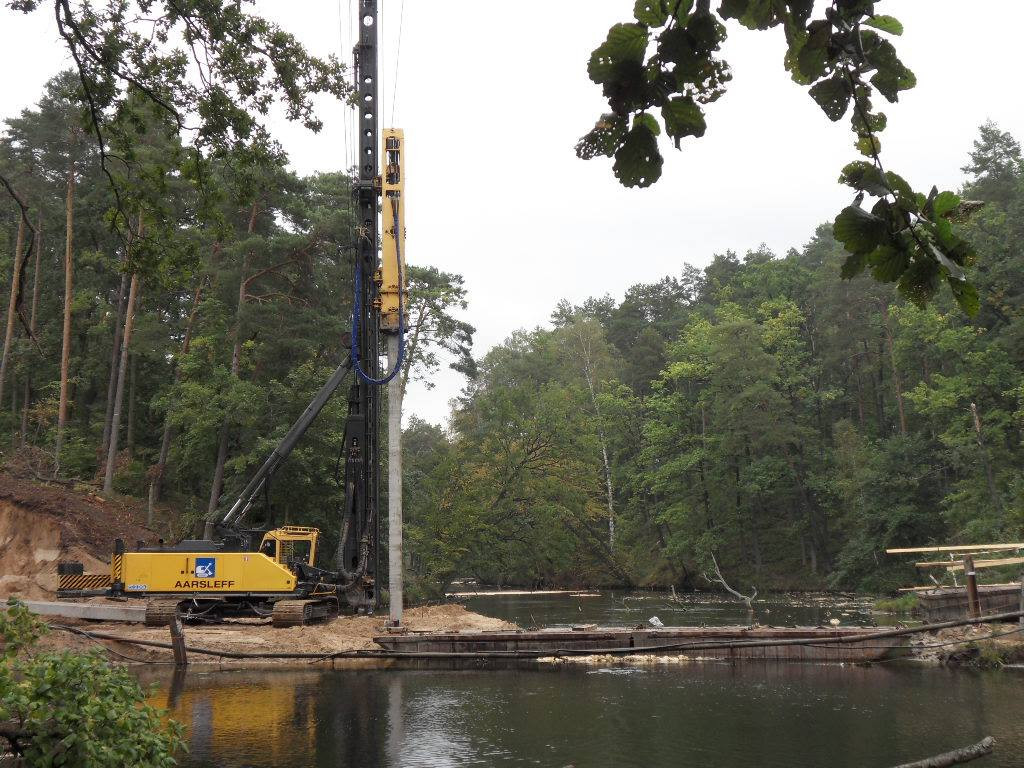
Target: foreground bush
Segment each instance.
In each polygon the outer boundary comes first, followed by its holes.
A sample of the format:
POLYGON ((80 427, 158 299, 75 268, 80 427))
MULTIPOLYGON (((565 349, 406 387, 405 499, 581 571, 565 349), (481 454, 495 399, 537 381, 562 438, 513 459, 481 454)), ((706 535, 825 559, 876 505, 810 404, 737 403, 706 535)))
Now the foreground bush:
POLYGON ((125 669, 111 666, 100 652, 37 652, 36 641, 48 629, 20 603, 12 598, 0 615, 0 750, 17 758, 16 766, 67 766, 71 768, 97 768, 129 766, 151 766, 155 768, 175 765, 174 752, 183 747, 179 724, 164 720, 160 711, 144 703, 144 693, 136 680, 125 669))

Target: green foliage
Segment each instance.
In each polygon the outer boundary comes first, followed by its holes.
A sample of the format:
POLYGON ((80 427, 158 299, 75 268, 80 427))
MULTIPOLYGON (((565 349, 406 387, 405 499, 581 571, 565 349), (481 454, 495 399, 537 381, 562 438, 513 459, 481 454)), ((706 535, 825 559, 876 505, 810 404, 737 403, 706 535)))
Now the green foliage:
POLYGON ((3 660, 8 663, 15 658, 25 649, 31 646, 43 635, 48 631, 48 627, 31 613, 21 601, 11 598, 7 600, 6 609, 0 612, 0 638, 3 642, 3 660))
MULTIPOLYGON (((30 198, 31 216, 43 233, 36 341, 16 336, 7 392, 15 391, 19 411, 27 403, 27 428, 22 435, 21 415, 2 408, 3 458, 31 456, 38 474, 51 473, 62 335, 65 199, 70 163, 76 168, 70 378, 71 408, 61 455, 61 472, 68 477, 92 480, 100 464, 102 436, 107 422, 114 336, 124 322, 118 292, 133 269, 143 278, 130 350, 114 489, 145 497, 158 471, 164 426, 171 428, 170 451, 162 465, 161 494, 176 512, 159 531, 167 538, 187 533, 208 506, 222 432, 227 436, 224 496, 238 491, 348 352, 342 336, 350 326, 354 229, 350 178, 342 173, 322 173, 302 178, 288 171, 285 153, 271 143, 234 147, 224 156, 214 153, 205 160, 201 186, 183 169, 193 155, 184 151, 159 110, 143 99, 130 99, 113 123, 124 131, 111 134, 112 143, 132 161, 117 167, 117 194, 101 175, 96 148, 81 135, 77 79, 67 72, 50 83, 39 106, 11 119, 0 141, 0 173, 11 175, 30 198), (112 232, 110 212, 120 207, 135 231, 112 232)), ((331 551, 341 493, 335 475, 347 408, 345 396, 335 397, 275 479, 251 520, 316 524, 327 532, 326 552, 331 551)), ((472 327, 458 317, 467 304, 462 277, 426 266, 410 267, 410 322, 405 379, 422 379, 444 364, 472 376, 472 327)), ((21 310, 25 318, 31 313, 33 270, 26 271, 21 310)), ((11 218, 0 221, 2 242, 12 240, 11 218)), ((0 256, 3 275, 10 276, 10 248, 0 256)))
POLYGON ((174 752, 184 748, 179 724, 164 719, 162 712, 144 703, 144 693, 128 670, 109 665, 99 651, 87 653, 47 653, 31 649, 43 628, 22 604, 12 599, 0 617, 0 635, 5 655, 0 667, 0 721, 15 727, 6 739, 8 750, 21 757, 27 765, 56 765, 85 768, 118 767, 128 765, 175 766, 174 752))
POLYGON ((874 610, 882 613, 901 614, 912 614, 917 608, 919 601, 916 594, 912 593, 906 593, 897 598, 876 600, 874 604, 874 610))
MULTIPOLYGON (((786 41, 785 67, 833 122, 850 114, 856 149, 870 160, 851 163, 839 179, 856 190, 856 199, 835 218, 836 237, 851 254, 841 270, 850 279, 868 267, 877 280, 896 283, 900 292, 920 306, 930 302, 944 282, 963 311, 972 316, 980 308, 977 288, 966 276, 976 257, 972 245, 957 232, 953 220, 960 201, 953 193, 933 190, 927 196, 914 192, 901 177, 882 168, 880 132, 886 127, 886 116, 872 108, 875 93, 891 103, 917 83, 914 74, 901 62, 889 37, 901 36, 904 27, 895 17, 875 13, 876 2, 832 2, 820 18, 813 18, 813 4, 807 0, 723 0, 715 12, 708 2, 637 1, 634 8, 635 22, 613 25, 604 43, 594 50, 587 70, 592 81, 601 86, 610 110, 575 147, 579 158, 614 157, 613 172, 624 186, 648 187, 661 177, 663 160, 658 144, 659 114, 666 133, 678 150, 684 138, 705 135, 705 107, 723 95, 731 75, 728 65, 716 56, 727 35, 722 21, 733 19, 753 31, 781 27, 786 41), (869 211, 861 208, 865 194, 877 199, 869 211)), ((1012 157, 1012 138, 992 133, 983 137, 977 157, 1012 157)), ((997 172, 991 184, 1001 185, 1005 170, 997 172)), ((1001 169, 1012 168, 1012 161, 1002 160, 1001 169)))
POLYGON ((706 587, 699 575, 714 553, 731 580, 765 587, 838 588, 888 592, 919 580, 912 567, 882 553, 890 546, 1014 539, 1024 531, 1024 484, 1020 477, 1024 413, 1024 185, 1013 145, 991 126, 982 131, 986 147, 973 179, 960 195, 916 196, 899 177, 862 160, 843 169, 848 183, 869 193, 890 186, 907 206, 927 207, 940 220, 957 216, 959 198, 987 202, 963 228, 987 267, 976 275, 979 309, 971 321, 943 294, 923 306, 895 299, 884 283, 903 279, 905 254, 884 248, 893 237, 880 212, 855 206, 833 227, 822 226, 804 247, 781 258, 766 250, 716 255, 707 266, 627 289, 621 302, 607 296, 555 307, 551 328, 516 333, 481 360, 479 377, 465 392, 448 433, 418 423, 407 429, 407 464, 416 467, 416 479, 404 488, 416 572, 433 583, 460 577, 521 584, 628 583, 706 587), (609 542, 606 488, 610 476, 615 537, 609 542), (877 279, 839 273, 855 259, 877 279), (981 190, 1014 191, 1004 203, 982 197, 981 190), (1006 168, 1015 175, 989 186, 1006 168))

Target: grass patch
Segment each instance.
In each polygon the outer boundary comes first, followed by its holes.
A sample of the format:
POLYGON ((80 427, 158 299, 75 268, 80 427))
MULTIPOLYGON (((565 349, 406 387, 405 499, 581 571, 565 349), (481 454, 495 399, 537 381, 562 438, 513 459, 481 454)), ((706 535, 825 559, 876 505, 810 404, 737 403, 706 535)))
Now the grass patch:
POLYGON ((885 599, 877 600, 874 604, 874 609, 879 612, 897 614, 910 614, 918 605, 918 599, 916 594, 912 593, 907 593, 897 598, 885 599))

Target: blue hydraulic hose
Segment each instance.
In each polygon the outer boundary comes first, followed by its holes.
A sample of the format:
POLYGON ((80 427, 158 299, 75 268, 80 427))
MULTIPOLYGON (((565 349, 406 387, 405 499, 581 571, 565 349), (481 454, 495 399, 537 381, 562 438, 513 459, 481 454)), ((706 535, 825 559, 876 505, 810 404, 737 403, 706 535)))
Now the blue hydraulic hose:
POLYGON ((382 385, 388 383, 398 374, 404 362, 405 354, 404 287, 404 274, 399 233, 400 228, 398 203, 395 198, 390 198, 394 217, 394 232, 398 270, 398 283, 399 345, 398 356, 394 367, 384 378, 376 379, 367 374, 362 367, 358 346, 359 322, 361 310, 362 259, 357 256, 355 266, 354 285, 353 330, 351 336, 351 344, 350 351, 353 369, 362 380, 373 385, 382 385))

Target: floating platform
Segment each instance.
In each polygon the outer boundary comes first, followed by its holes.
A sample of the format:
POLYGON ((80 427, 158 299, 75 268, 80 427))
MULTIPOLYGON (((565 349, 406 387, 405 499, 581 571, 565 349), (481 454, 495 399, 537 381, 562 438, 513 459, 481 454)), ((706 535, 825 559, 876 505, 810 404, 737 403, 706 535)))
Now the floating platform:
POLYGON ((896 653, 904 637, 875 637, 881 630, 873 628, 849 627, 686 627, 648 629, 610 628, 589 628, 584 629, 395 633, 374 637, 376 643, 389 651, 413 653, 475 654, 496 654, 527 657, 610 653, 627 654, 634 648, 637 653, 680 654, 693 658, 794 662, 860 663, 880 660, 896 653))
MULTIPOLYGON (((947 587, 914 592, 918 599, 918 612, 922 619, 929 623, 957 620, 968 617, 968 603, 966 587, 947 587)), ((978 589, 981 612, 982 616, 1013 612, 1021 607, 1021 588, 1019 584, 1004 584, 1002 585, 979 585, 978 589)))

